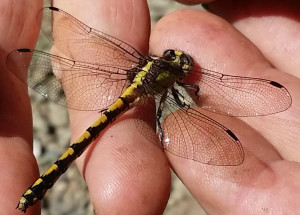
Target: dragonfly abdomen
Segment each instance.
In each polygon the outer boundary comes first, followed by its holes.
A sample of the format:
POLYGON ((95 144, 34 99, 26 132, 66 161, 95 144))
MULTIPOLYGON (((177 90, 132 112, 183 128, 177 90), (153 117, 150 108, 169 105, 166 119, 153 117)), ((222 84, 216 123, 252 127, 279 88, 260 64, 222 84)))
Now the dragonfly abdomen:
POLYGON ((38 179, 34 183, 21 197, 17 206, 18 209, 25 212, 27 208, 43 198, 48 189, 50 189, 56 181, 68 168, 72 164, 74 160, 82 154, 92 141, 96 139, 103 130, 118 117, 132 106, 135 102, 141 96, 139 92, 139 86, 142 84, 140 79, 135 82, 131 84, 115 102, 83 133, 64 153, 42 176, 38 179))

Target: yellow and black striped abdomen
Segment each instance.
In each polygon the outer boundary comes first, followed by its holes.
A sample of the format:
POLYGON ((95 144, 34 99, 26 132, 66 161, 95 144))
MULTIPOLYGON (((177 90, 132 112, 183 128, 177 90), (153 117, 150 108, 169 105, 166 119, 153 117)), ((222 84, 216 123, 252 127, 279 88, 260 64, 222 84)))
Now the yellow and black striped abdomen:
POLYGON ((48 189, 50 189, 58 178, 65 172, 75 159, 81 155, 90 144, 94 140, 98 137, 101 132, 120 115, 130 108, 131 105, 141 96, 138 87, 142 85, 143 74, 142 77, 138 77, 123 93, 99 118, 99 119, 92 124, 66 151, 33 185, 22 195, 17 206, 18 209, 25 212, 27 208, 43 198, 48 189))

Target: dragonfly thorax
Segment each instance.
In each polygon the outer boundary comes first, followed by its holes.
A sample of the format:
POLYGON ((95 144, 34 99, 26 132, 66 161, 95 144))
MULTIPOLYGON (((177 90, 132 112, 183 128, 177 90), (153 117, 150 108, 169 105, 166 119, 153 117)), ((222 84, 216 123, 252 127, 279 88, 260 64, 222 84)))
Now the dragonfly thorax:
MULTIPOLYGON (((143 83, 143 87, 146 88, 146 92, 149 94, 155 94, 160 93, 173 86, 175 82, 183 79, 188 73, 192 71, 193 67, 193 59, 188 55, 180 51, 174 50, 166 50, 162 57, 157 58, 151 57, 152 61, 150 62, 150 66, 143 67, 146 68, 144 72, 146 73, 143 83)), ((148 64, 149 65, 149 61, 148 64)))

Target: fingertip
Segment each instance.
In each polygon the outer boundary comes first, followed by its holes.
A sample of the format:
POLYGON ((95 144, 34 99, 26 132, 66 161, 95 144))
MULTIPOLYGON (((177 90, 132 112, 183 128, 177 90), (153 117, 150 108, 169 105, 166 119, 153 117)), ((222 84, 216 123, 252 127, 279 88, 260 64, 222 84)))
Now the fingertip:
MULTIPOLYGON (((17 214, 16 206, 21 195, 38 176, 38 169, 37 164, 32 152, 32 119, 30 102, 26 85, 22 84, 6 67, 6 59, 8 54, 16 49, 20 48, 29 47, 33 48, 37 40, 39 29, 35 15, 42 6, 42 1, 38 0, 31 0, 33 1, 15 3, 11 1, 2 1, 0 6, 1 14, 0 30, 5 33, 1 34, 0 39, 1 48, 0 55, 1 59, 0 64, 2 72, 0 82, 1 87, 0 98, 1 102, 0 109, 0 116, 1 120, 0 127, 0 155, 1 159, 0 166, 1 171, 0 184, 0 189, 2 194, 0 198, 1 214, 17 214)), ((40 210, 40 203, 28 210, 27 214, 38 214, 40 210)))
MULTIPOLYGON (((0 199, 1 211, 4 214, 16 214, 17 212, 16 206, 19 200, 22 195, 26 190, 33 182, 35 178, 38 178, 38 167, 34 156, 32 150, 27 141, 22 138, 18 137, 11 138, 0 137, 0 144, 5 146, 0 147, 0 153, 1 159, 0 166, 1 170, 0 185, 0 189, 3 195, 0 199)), ((40 210, 40 203, 38 203, 28 209, 27 214, 38 214, 40 210)))
POLYGON ((150 39, 150 52, 155 55, 161 55, 165 49, 176 49, 181 50, 193 56, 195 60, 202 62, 203 57, 208 60, 206 53, 209 49, 213 50, 217 48, 214 43, 218 42, 219 38, 221 37, 220 33, 228 26, 224 26, 224 21, 215 16, 204 11, 191 9, 186 9, 182 10, 176 11, 165 16, 154 26, 150 39))
POLYGON ((299 23, 299 1, 293 0, 288 2, 284 1, 241 1, 230 0, 226 1, 216 1, 209 4, 209 10, 213 13, 225 19, 229 22, 244 35, 252 41, 255 45, 264 55, 272 65, 272 66, 285 72, 300 77, 299 68, 300 63, 299 58, 299 53, 300 46, 297 39, 300 26, 299 23))
POLYGON ((170 175, 169 164, 162 150, 146 139, 136 128, 134 121, 129 119, 117 123, 110 128, 101 138, 101 143, 95 144, 91 152, 85 171, 85 178, 88 185, 92 201, 96 212, 103 214, 161 214, 167 203, 170 191, 170 175))
POLYGON ((150 29, 150 17, 147 2, 144 0, 105 1, 91 1, 87 2, 77 1, 75 5, 73 0, 68 0, 60 2, 55 2, 55 6, 61 8, 75 17, 90 27, 117 38, 127 43, 135 48, 142 53, 147 53, 148 49, 150 29))
POLYGON ((167 15, 158 22, 152 32, 150 40, 150 52, 155 55, 161 55, 165 49, 176 49, 181 50, 192 56, 197 65, 217 72, 247 76, 245 73, 250 72, 255 72, 259 73, 266 68, 270 68, 270 64, 266 60, 260 52, 251 42, 224 20, 210 13, 204 11, 187 9, 189 10, 180 10, 167 15))
POLYGON ((33 48, 35 45, 38 37, 39 29, 39 22, 36 18, 36 14, 42 7, 42 1, 38 0, 33 0, 29 3, 21 3, 16 4, 9 2, 10 3, 3 2, 0 7, 1 14, 0 31, 5 33, 1 34, 0 36, 1 50, 0 54, 3 55, 1 59, 5 59, 7 54, 18 48, 33 48))

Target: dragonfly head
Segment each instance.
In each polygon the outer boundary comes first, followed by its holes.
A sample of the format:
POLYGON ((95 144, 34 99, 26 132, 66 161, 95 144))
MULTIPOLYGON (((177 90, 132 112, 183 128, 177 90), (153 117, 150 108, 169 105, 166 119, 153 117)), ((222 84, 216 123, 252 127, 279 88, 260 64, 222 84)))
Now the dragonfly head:
POLYGON ((192 57, 180 51, 176 50, 168 49, 170 50, 167 50, 163 53, 162 60, 168 63, 170 63, 177 67, 177 66, 181 68, 184 74, 185 75, 192 71, 194 63, 192 57))

